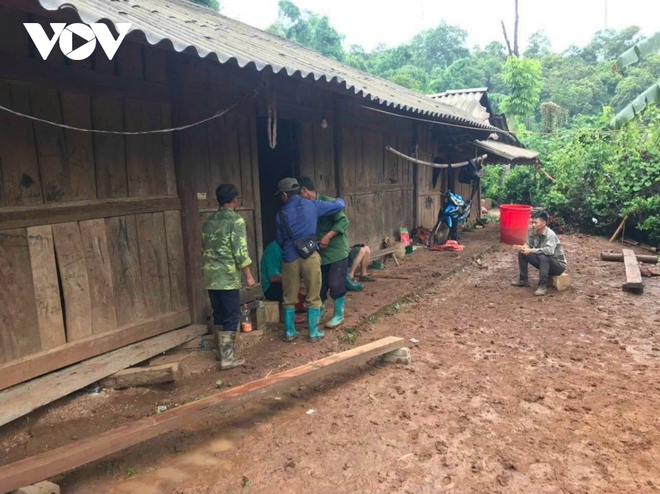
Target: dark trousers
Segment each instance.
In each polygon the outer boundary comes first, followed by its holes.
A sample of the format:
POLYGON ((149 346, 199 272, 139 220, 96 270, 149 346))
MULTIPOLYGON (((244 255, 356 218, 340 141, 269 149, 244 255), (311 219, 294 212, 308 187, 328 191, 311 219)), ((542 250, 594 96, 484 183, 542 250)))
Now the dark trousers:
POLYGON ((269 287, 264 293, 265 300, 283 302, 283 287, 281 283, 272 283, 269 287))
POLYGON ((321 292, 321 299, 323 303, 326 301, 329 291, 333 301, 346 295, 347 291, 345 282, 348 270, 348 258, 342 260, 321 266, 322 275, 321 292))
POLYGON ((240 294, 238 289, 234 290, 208 290, 209 295, 213 311, 213 320, 214 326, 222 326, 224 331, 237 331, 240 320, 240 294))
POLYGON ((521 280, 528 280, 528 265, 530 264, 539 270, 539 286, 547 286, 548 276, 559 276, 564 272, 565 268, 560 265, 553 257, 542 254, 532 254, 526 255, 519 251, 518 258, 521 280))

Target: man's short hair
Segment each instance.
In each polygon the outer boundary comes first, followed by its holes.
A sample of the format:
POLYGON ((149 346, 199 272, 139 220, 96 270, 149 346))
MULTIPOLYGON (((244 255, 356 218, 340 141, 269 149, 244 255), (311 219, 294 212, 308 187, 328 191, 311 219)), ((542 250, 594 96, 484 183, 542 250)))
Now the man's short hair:
POLYGON ((313 182, 311 178, 304 176, 297 178, 297 180, 301 188, 304 187, 308 190, 311 191, 315 191, 314 183, 313 182))
POLYGON ((539 211, 532 214, 532 219, 539 219, 546 223, 548 222, 548 213, 545 211, 539 211))
POLYGON ((218 202, 220 206, 230 203, 240 194, 236 186, 232 184, 220 184, 216 189, 216 197, 218 202))

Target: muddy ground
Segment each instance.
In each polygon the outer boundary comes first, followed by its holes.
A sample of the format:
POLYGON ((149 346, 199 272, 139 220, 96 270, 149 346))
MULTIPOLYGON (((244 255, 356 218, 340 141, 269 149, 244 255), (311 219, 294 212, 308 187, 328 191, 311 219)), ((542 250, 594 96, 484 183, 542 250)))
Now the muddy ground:
POLYGON ((466 249, 462 254, 417 252, 386 272, 416 276, 409 280, 380 280, 351 297, 346 328, 361 327, 354 338, 349 330, 328 332, 324 341, 313 345, 302 340, 290 345, 279 341, 276 328, 259 343, 244 350, 250 366, 220 374, 215 372, 211 352, 196 351, 183 363, 187 374, 181 382, 156 388, 81 394, 64 400, 0 429, 3 464, 153 413, 158 405, 173 406, 214 392, 216 379, 222 378, 226 385, 235 385, 382 337, 396 334, 411 340, 413 365, 403 366, 375 362, 317 385, 268 398, 226 416, 217 415, 57 479, 64 493, 84 493, 367 492, 601 493, 656 492, 660 489, 660 382, 658 378, 660 311, 660 278, 646 279, 644 296, 621 292, 624 264, 600 262, 599 252, 613 247, 602 239, 563 235, 573 285, 567 292, 552 292, 543 299, 533 297, 531 289, 516 289, 507 284, 517 276, 513 248, 497 245, 497 227, 465 234, 466 249), (470 259, 495 245, 483 258, 481 269, 470 259), (369 323, 369 315, 398 300, 403 303, 386 309, 369 323), (404 302, 401 298, 416 290, 420 293, 404 302))

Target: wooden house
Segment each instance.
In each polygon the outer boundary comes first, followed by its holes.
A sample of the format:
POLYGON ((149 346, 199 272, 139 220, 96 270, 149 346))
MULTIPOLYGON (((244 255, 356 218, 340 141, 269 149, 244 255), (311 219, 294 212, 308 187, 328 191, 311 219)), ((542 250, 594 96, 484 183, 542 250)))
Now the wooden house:
POLYGON ((255 276, 264 245, 274 238, 273 222, 279 205, 274 193, 277 181, 284 176, 309 175, 322 193, 346 198, 352 241, 378 246, 384 236, 393 236, 401 226, 433 225, 439 199, 426 169, 385 151, 387 145, 409 155, 430 159, 465 141, 485 139, 495 131, 505 140, 511 136, 465 112, 324 57, 305 48, 181 0, 0 0, 0 197, 0 389, 129 344, 194 323, 205 323, 210 312, 200 276, 201 223, 217 206, 213 194, 218 183, 235 182, 242 194, 240 213, 246 220, 255 276), (117 38, 116 23, 130 23, 130 30, 112 61, 99 45, 88 59, 72 60, 56 45, 44 61, 23 24, 38 23, 52 37, 51 23, 105 23, 117 38), (185 126, 183 131, 130 135, 135 132, 185 126), (93 133, 74 129, 93 129, 117 133, 93 133))

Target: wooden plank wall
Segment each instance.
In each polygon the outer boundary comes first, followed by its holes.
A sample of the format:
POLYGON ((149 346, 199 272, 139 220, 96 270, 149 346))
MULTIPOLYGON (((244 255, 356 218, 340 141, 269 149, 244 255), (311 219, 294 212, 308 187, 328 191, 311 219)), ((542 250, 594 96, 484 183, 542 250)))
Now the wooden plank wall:
MULTIPOLYGON (((233 183, 239 190, 241 201, 238 212, 245 219, 250 257, 253 262, 250 269, 255 279, 259 280, 259 261, 263 251, 256 129, 256 108, 253 99, 249 98, 235 109, 221 117, 182 132, 182 164, 192 183, 193 192, 197 198, 199 229, 204 221, 218 209, 215 190, 218 185, 224 183, 233 183)), ((251 93, 258 83, 257 78, 216 63, 191 57, 169 54, 168 62, 172 71, 178 71, 183 84, 184 97, 186 102, 184 120, 188 122, 209 116, 209 107, 222 108, 234 103, 247 93, 251 93)), ((202 314, 197 318, 199 322, 212 314, 206 293, 197 293, 200 298, 202 314)), ((201 286, 201 279, 195 284, 201 286)))
MULTIPOLYGON (((85 133, 56 127, 1 112, 0 117, 0 307, 0 365, 159 317, 166 318, 189 310, 183 258, 181 226, 170 135, 122 136, 85 133)), ((25 31, 10 27, 42 18, 0 7, 0 57, 17 61, 13 65, 3 64, 0 73, 0 104, 16 110, 69 125, 108 130, 140 130, 164 127, 170 123, 170 102, 154 100, 154 94, 104 95, 92 84, 86 92, 80 81, 87 77, 126 78, 147 84, 165 82, 165 65, 156 62, 165 52, 125 41, 112 63, 99 57, 77 65, 65 60, 56 46, 48 63, 35 58, 25 31), (62 76, 53 80, 21 70, 34 64, 62 69, 62 76), (76 70, 83 78, 66 78, 67 70, 76 70), (146 49, 154 58, 143 56, 146 49)), ((173 329, 164 323, 161 331, 173 329)), ((118 337, 118 344, 128 344, 118 337)))
POLYGON ((383 238, 387 236, 397 238, 400 226, 412 229, 414 192, 413 181, 413 164, 384 150, 387 145, 408 154, 412 151, 412 123, 408 120, 380 115, 375 116, 369 111, 353 105, 343 105, 342 110, 341 146, 343 175, 341 178, 347 207, 346 211, 351 223, 349 234, 351 243, 363 243, 376 248, 381 248, 383 238))
MULTIPOLYGON (((442 171, 434 189, 433 184, 433 168, 425 166, 418 166, 418 205, 419 217, 418 224, 430 229, 435 225, 439 212, 443 206, 444 199, 440 193, 448 191, 448 171, 442 171)), ((439 157, 444 163, 455 161, 459 158, 452 157, 448 154, 439 152, 438 146, 427 126, 420 126, 420 131, 418 136, 419 152, 419 159, 432 162, 435 157, 439 157)), ((470 198, 472 189, 470 185, 462 184, 458 181, 459 172, 455 170, 454 175, 453 191, 459 194, 466 200, 470 198)), ((481 217, 480 208, 480 191, 476 191, 469 221, 475 221, 481 217)), ((469 158, 460 158, 460 161, 469 158)))

